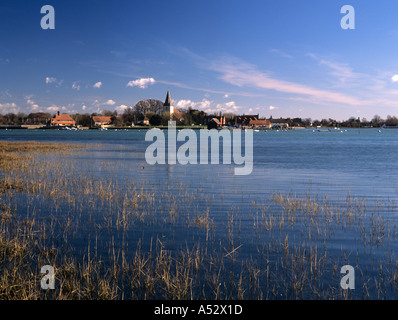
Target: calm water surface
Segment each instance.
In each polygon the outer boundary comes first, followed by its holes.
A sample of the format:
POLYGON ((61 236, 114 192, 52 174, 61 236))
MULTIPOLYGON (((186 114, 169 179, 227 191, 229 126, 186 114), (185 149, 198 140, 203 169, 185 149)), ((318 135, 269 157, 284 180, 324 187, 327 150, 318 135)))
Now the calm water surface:
MULTIPOLYGON (((84 175, 85 168, 90 167, 93 173, 100 179, 105 176, 118 180, 131 180, 148 190, 157 192, 168 191, 177 196, 181 196, 181 185, 185 192, 195 196, 195 200, 186 206, 177 208, 181 216, 194 208, 201 210, 209 209, 210 217, 214 220, 216 228, 225 224, 232 212, 239 212, 239 242, 245 246, 244 254, 254 256, 258 250, 253 236, 253 215, 257 204, 268 206, 272 211, 271 197, 277 193, 293 195, 299 197, 311 196, 322 201, 326 196, 329 202, 337 205, 344 202, 348 197, 364 199, 369 207, 376 203, 389 203, 377 209, 383 216, 394 221, 397 213, 395 206, 398 194, 398 130, 388 129, 380 131, 374 129, 352 129, 327 132, 313 132, 313 130, 302 130, 254 132, 254 163, 253 172, 246 176, 237 176, 233 174, 234 165, 148 165, 144 159, 145 150, 152 143, 144 141, 146 130, 114 131, 110 130, 103 132, 95 130, 79 131, 33 130, 0 130, 0 140, 11 141, 32 141, 78 143, 94 147, 70 156, 76 163, 77 168, 84 175)), ((387 256, 394 256, 397 249, 396 241, 391 241, 387 247, 379 249, 371 258, 362 252, 362 246, 356 242, 360 235, 346 232, 319 241, 320 246, 328 246, 329 252, 339 255, 342 248, 356 252, 355 258, 363 265, 373 263, 387 256)), ((145 231, 147 238, 160 234, 168 240, 171 246, 177 247, 206 237, 205 233, 190 234, 183 223, 169 226, 160 223, 149 226, 138 226, 129 238, 134 242, 134 232, 138 232, 141 237, 145 231)), ((288 231, 293 242, 301 237, 299 226, 288 231)), ((224 232, 216 233, 215 238, 224 241, 227 236, 224 232)))
POLYGON ((104 161, 127 164, 129 166, 123 166, 123 175, 130 175, 149 184, 172 179, 180 180, 194 187, 204 184, 211 189, 206 192, 219 192, 228 193, 238 189, 248 197, 263 197, 275 191, 300 193, 313 192, 319 194, 325 193, 334 197, 346 196, 349 191, 352 195, 370 198, 388 198, 395 199, 397 195, 398 153, 398 130, 384 130, 380 133, 374 129, 364 129, 360 130, 334 130, 330 132, 315 132, 309 130, 254 132, 254 166, 252 174, 245 176, 234 176, 233 171, 234 165, 160 165, 150 166, 145 162, 144 153, 151 142, 145 142, 146 130, 112 131, 101 132, 94 130, 77 132, 49 130, 0 130, 0 139, 8 141, 34 141, 75 143, 101 146, 84 154, 81 160, 90 162, 94 166, 104 161))

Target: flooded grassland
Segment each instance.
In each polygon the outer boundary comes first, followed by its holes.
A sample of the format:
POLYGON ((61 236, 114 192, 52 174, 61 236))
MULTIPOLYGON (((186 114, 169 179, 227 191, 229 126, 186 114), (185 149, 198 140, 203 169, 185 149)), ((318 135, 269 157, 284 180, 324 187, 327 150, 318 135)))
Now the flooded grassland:
MULTIPOLYGON (((392 200, 379 200, 356 197, 348 193, 337 200, 329 200, 328 195, 309 192, 295 193, 284 190, 261 196, 249 197, 239 187, 222 189, 216 194, 208 191, 207 182, 219 179, 224 172, 223 168, 215 169, 214 174, 196 183, 182 175, 159 181, 152 177, 149 183, 123 172, 149 169, 144 166, 132 168, 129 162, 108 160, 92 161, 100 145, 85 145, 44 142, 0 142, 0 299, 387 299, 398 297, 398 265, 396 261, 396 203, 392 200), (55 270, 55 290, 44 290, 40 288, 41 266, 52 265, 55 270), (343 290, 339 284, 343 276, 340 272, 343 265, 351 265, 355 271, 355 290, 343 290), (90 161, 82 161, 90 153, 90 161)), ((115 145, 115 156, 124 149, 115 145)))

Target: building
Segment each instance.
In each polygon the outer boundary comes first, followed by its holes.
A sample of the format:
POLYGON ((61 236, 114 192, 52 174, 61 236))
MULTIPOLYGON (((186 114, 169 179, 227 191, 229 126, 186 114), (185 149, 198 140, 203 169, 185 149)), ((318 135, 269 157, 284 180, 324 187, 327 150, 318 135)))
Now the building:
POLYGON ((145 114, 143 121, 142 119, 142 124, 148 126, 150 125, 149 119, 145 114))
POLYGON ((54 126, 75 126, 76 124, 76 123, 70 115, 66 114, 60 114, 59 111, 58 112, 51 120, 51 125, 54 126))
POLYGON ((215 118, 212 118, 207 124, 207 126, 208 130, 215 129, 221 129, 222 127, 222 125, 219 119, 215 118))
POLYGON ((249 122, 249 126, 253 128, 262 128, 271 129, 272 125, 272 124, 269 120, 263 119, 265 120, 255 120, 251 119, 249 122))
POLYGON ((170 93, 168 90, 166 98, 164 105, 164 112, 168 112, 170 113, 170 117, 174 112, 174 107, 172 103, 171 96, 170 98, 170 93))
POLYGON ((271 116, 269 120, 271 122, 272 126, 272 128, 290 128, 288 127, 292 125, 292 120, 289 118, 285 119, 281 118, 277 119, 273 119, 272 116, 271 116))
POLYGON ((250 125, 250 121, 254 120, 258 120, 259 118, 259 114, 255 115, 244 115, 236 116, 233 120, 233 124, 236 126, 248 126, 250 125))
POLYGON ((226 125, 226 120, 225 116, 223 116, 221 112, 218 115, 217 113, 214 115, 206 116, 204 120, 204 124, 207 124, 208 128, 210 125, 213 129, 216 125, 217 128, 219 128, 226 125))
POLYGON ((112 124, 112 117, 110 116, 92 116, 92 125, 95 126, 101 127, 108 126, 112 124))

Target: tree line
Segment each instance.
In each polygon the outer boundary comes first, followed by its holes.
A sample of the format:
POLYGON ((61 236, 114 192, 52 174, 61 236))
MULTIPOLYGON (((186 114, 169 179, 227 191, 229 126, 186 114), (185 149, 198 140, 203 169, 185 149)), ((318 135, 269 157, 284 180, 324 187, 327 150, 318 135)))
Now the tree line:
POLYGON ((362 119, 354 117, 353 116, 346 120, 340 121, 335 120, 330 118, 328 119, 316 120, 312 121, 311 118, 303 119, 297 118, 293 119, 293 125, 309 126, 310 122, 312 126, 335 127, 346 127, 350 128, 371 127, 378 128, 384 126, 398 127, 398 118, 394 116, 388 115, 386 119, 381 118, 377 113, 371 120, 367 120, 366 118, 362 118, 362 119))
MULTIPOLYGON (((146 100, 141 100, 133 107, 126 107, 122 112, 107 110, 102 110, 101 112, 89 113, 76 113, 70 115, 78 126, 88 127, 92 126, 92 118, 95 116, 107 116, 111 117, 113 125, 121 127, 147 123, 154 125, 167 125, 168 121, 171 119, 177 122, 177 125, 202 125, 207 116, 206 112, 190 108, 178 111, 170 117, 170 113, 164 110, 163 102, 155 99, 148 99, 146 100)), ((53 114, 42 112, 38 112, 27 114, 20 112, 15 114, 15 113, 0 114, 0 125, 49 125, 53 114)))
MULTIPOLYGON (((184 109, 180 109, 170 117, 170 113, 164 110, 163 102, 155 99, 139 100, 134 107, 127 107, 121 112, 108 110, 104 110, 98 113, 80 113, 70 114, 78 126, 88 127, 92 126, 92 116, 107 116, 111 117, 113 125, 119 127, 144 124, 149 124, 155 126, 166 125, 170 119, 176 121, 177 125, 204 125, 206 119, 212 116, 203 111, 191 108, 184 109)), ((369 127, 380 127, 385 126, 398 127, 398 117, 388 115, 386 119, 382 119, 379 115, 375 115, 370 121, 365 118, 350 117, 348 120, 338 121, 332 118, 317 120, 313 120, 310 118, 288 118, 290 126, 301 127, 321 126, 326 127, 346 127, 350 128, 369 127)), ((8 113, 0 116, 0 125, 48 125, 53 115, 49 113, 39 112, 27 114, 20 112, 18 113, 8 113)), ((233 124, 233 119, 238 115, 231 113, 223 113, 227 123, 233 124)))

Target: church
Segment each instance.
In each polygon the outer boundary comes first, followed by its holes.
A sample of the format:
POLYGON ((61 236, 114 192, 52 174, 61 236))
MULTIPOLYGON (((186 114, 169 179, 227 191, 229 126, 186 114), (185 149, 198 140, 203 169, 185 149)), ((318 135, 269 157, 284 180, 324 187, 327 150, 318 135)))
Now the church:
POLYGON ((167 94, 166 99, 164 103, 164 112, 169 112, 171 116, 174 112, 174 107, 172 103, 171 96, 170 98, 170 93, 168 90, 167 94))

